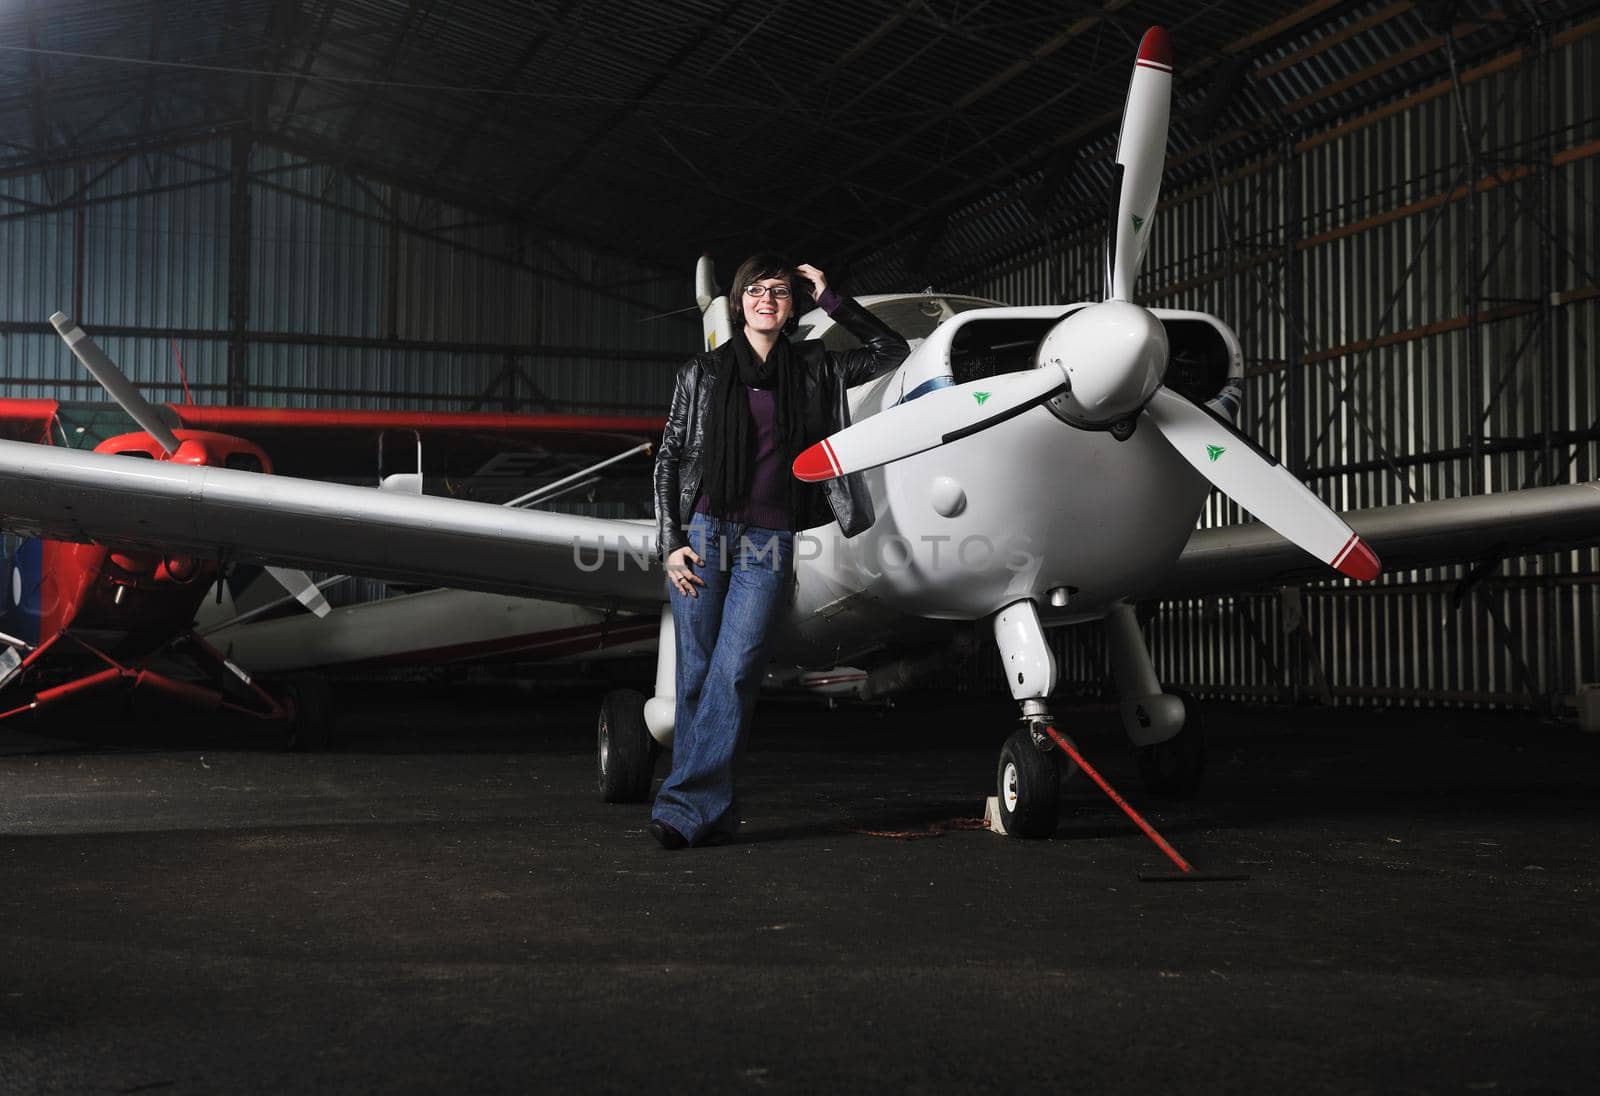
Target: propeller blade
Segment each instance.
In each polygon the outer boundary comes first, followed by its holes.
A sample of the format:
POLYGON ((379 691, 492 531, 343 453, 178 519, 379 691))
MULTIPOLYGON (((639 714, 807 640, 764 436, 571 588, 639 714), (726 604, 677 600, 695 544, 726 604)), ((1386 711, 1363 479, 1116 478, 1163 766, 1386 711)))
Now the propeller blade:
POLYGON ((72 318, 60 311, 50 316, 50 321, 72 353, 140 427, 157 440, 169 455, 177 450, 179 441, 161 417, 156 408, 139 393, 132 383, 72 318))
POLYGON ((1172 53, 1166 30, 1154 25, 1147 30, 1141 42, 1126 101, 1116 161, 1122 167, 1119 194, 1113 208, 1108 245, 1108 298, 1130 302, 1149 240, 1149 227, 1156 207, 1163 172, 1169 121, 1172 78, 1172 53))
POLYGON ((713 258, 708 254, 703 254, 697 262, 695 280, 697 305, 702 314, 702 327, 705 349, 713 350, 727 342, 732 333, 731 304, 727 294, 720 292, 717 286, 713 258))
POLYGON ((904 458, 977 433, 1026 411, 1069 389, 1063 370, 1052 364, 1017 373, 1005 374, 940 389, 882 411, 809 447, 793 461, 793 474, 802 481, 819 482, 904 458))
POLYGON ((1217 488, 1274 531, 1347 576, 1364 581, 1376 578, 1382 569, 1378 557, 1342 519, 1272 457, 1227 423, 1165 387, 1157 390, 1145 409, 1145 414, 1176 451, 1217 488))

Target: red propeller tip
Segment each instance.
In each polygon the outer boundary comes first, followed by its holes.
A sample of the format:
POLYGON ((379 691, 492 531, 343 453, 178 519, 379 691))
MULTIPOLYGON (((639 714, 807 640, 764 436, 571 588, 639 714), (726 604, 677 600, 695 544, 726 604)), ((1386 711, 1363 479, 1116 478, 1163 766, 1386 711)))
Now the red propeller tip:
POLYGON ((1162 67, 1170 71, 1172 64, 1172 53, 1169 38, 1166 31, 1161 26, 1152 26, 1146 32, 1141 42, 1138 55, 1138 62, 1162 67))
POLYGON ((1376 555, 1365 542, 1354 535, 1351 540, 1334 560, 1333 565, 1340 572, 1359 581, 1371 581, 1381 573, 1381 563, 1376 555))
POLYGON ((792 465, 793 474, 799 479, 806 482, 820 482, 840 476, 841 470, 827 439, 813 445, 797 456, 792 465))

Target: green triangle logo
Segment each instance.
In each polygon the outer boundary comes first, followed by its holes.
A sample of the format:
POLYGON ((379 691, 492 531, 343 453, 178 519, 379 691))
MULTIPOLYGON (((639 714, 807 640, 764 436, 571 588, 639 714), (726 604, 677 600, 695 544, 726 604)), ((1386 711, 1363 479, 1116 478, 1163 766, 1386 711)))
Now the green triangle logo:
POLYGON ((976 401, 980 406, 986 402, 988 398, 990 398, 991 393, 987 392, 976 392, 973 394, 976 401))
POLYGON ((1131 215, 1134 230, 1136 233, 1141 230, 1146 222, 1145 219, 1136 214, 1131 215))
POLYGON ((1206 450, 1210 461, 1214 462, 1220 458, 1225 452, 1225 448, 1221 446, 1208 444, 1206 450))

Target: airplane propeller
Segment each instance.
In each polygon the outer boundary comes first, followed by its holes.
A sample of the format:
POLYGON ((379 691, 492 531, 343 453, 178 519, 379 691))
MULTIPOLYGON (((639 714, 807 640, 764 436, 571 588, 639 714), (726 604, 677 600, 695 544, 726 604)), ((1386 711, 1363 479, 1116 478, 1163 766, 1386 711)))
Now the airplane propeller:
MULTIPOLYGON (((181 443, 154 405, 144 398, 130 380, 71 317, 59 311, 50 316, 50 322, 73 354, 138 425, 158 442, 169 456, 176 454, 181 443)), ((265 571, 302 605, 320 618, 331 610, 319 587, 305 572, 289 568, 265 567, 265 571)))
POLYGON ((157 409, 140 394, 132 383, 72 318, 59 311, 50 316, 50 322, 73 354, 95 378, 115 401, 148 433, 160 444, 169 456, 178 451, 179 440, 161 417, 157 409))
POLYGON ((1279 534, 1348 576, 1369 581, 1381 571, 1378 559, 1341 518, 1280 465, 1226 422, 1162 385, 1169 357, 1165 330, 1155 316, 1132 301, 1160 191, 1170 113, 1173 56, 1165 30, 1151 26, 1141 41, 1129 88, 1117 150, 1118 181, 1114 189, 1106 245, 1106 300, 1077 310, 1056 323, 1040 342, 1034 369, 944 388, 884 410, 809 447, 792 463, 795 477, 813 483, 888 463, 976 434, 1043 403, 1070 425, 1090 430, 1127 429, 1137 422, 1156 430, 1207 480, 1279 534))

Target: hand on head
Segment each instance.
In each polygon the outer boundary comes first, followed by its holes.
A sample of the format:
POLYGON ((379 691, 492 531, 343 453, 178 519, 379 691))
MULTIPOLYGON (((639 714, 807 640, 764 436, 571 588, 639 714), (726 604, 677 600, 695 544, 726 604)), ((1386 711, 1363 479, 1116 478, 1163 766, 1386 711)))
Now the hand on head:
POLYGON ((819 300, 827 287, 826 275, 816 267, 810 264, 798 264, 795 269, 809 284, 809 290, 813 299, 819 300))

